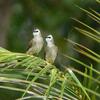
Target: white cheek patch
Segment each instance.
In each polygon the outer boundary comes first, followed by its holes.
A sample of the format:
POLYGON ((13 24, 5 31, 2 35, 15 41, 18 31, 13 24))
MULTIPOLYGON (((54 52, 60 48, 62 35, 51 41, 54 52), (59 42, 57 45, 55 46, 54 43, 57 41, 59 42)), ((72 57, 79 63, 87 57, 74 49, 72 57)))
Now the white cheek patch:
POLYGON ((40 33, 38 32, 33 32, 34 37, 35 36, 40 35, 40 33))
POLYGON ((46 38, 46 42, 49 42, 49 40, 50 39, 46 38))

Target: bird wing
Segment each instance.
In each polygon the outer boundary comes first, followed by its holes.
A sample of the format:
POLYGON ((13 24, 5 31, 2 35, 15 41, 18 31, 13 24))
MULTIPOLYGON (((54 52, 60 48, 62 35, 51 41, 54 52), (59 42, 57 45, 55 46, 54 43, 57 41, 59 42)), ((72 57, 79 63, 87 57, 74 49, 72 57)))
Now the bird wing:
POLYGON ((35 45, 34 39, 31 39, 28 45, 28 46, 27 50, 33 46, 35 45))
POLYGON ((28 55, 29 54, 34 53, 33 51, 35 50, 33 50, 36 43, 35 42, 33 38, 29 43, 27 50, 28 55))
POLYGON ((28 50, 32 45, 33 39, 31 39, 28 45, 28 50))

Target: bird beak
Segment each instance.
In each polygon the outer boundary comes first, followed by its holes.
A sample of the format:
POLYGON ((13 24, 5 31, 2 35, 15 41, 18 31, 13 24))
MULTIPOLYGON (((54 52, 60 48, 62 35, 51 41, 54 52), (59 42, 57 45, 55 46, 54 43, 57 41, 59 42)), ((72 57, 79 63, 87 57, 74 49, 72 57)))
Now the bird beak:
POLYGON ((36 32, 34 29, 33 32, 36 32))
POLYGON ((36 32, 36 28, 33 28, 33 32, 36 32))

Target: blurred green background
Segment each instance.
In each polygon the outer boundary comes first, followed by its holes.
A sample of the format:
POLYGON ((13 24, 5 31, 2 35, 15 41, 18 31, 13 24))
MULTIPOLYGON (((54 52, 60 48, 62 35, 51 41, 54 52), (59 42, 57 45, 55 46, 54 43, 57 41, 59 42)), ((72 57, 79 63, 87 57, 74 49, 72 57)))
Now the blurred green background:
MULTIPOLYGON (((91 63, 92 61, 83 56, 84 55, 81 56, 72 50, 69 45, 67 41, 64 40, 64 38, 68 38, 73 40, 84 45, 98 53, 99 52, 99 48, 95 42, 88 38, 87 38, 83 35, 82 35, 73 29, 74 26, 83 27, 71 19, 74 18, 75 18, 84 22, 89 25, 95 29, 100 30, 100 29, 99 25, 90 18, 88 17, 89 16, 77 7, 75 6, 77 5, 83 8, 87 9, 91 8, 97 11, 100 11, 100 8, 98 3, 94 0, 6 0, 0 0, 0 46, 7 48, 9 50, 16 52, 26 52, 28 45, 29 42, 32 37, 32 32, 34 27, 38 27, 42 31, 42 35, 45 36, 48 34, 53 34, 55 41, 55 42, 58 47, 60 52, 66 54, 70 54, 76 57, 81 57, 79 58, 84 59, 83 61, 91 63)), ((70 61, 66 62, 69 63, 69 62, 70 61)))
MULTIPOLYGON (((75 6, 77 5, 83 8, 87 9, 91 8, 99 12, 100 10, 99 4, 94 0, 0 0, 0 46, 4 47, 9 50, 11 51, 18 52, 26 52, 28 45, 29 40, 32 38, 32 32, 34 27, 41 29, 43 37, 44 36, 48 35, 46 34, 51 34, 54 36, 55 42, 58 47, 60 52, 66 54, 74 56, 79 59, 80 59, 84 62, 89 64, 93 63, 95 68, 98 69, 99 69, 99 65, 95 62, 87 58, 86 57, 75 52, 74 51, 69 44, 65 39, 66 38, 72 39, 73 40, 84 45, 98 53, 99 53, 100 49, 100 46, 97 46, 97 44, 95 42, 81 34, 73 29, 74 26, 83 27, 71 19, 74 18, 75 18, 84 22, 92 27, 97 30, 100 30, 100 26, 98 24, 88 17, 89 16, 77 7, 75 6)), ((72 62, 67 59, 67 60, 63 62, 67 64, 72 62)), ((84 70, 81 66, 79 69, 84 70)), ((74 67, 78 66, 76 63, 74 67)))
POLYGON ((12 51, 23 52, 25 52, 28 42, 32 37, 32 31, 34 27, 36 27, 40 28, 43 32, 43 36, 47 34, 53 34, 58 44, 58 45, 60 49, 60 46, 64 45, 60 39, 58 38, 62 38, 67 37, 69 36, 74 38, 81 37, 79 34, 75 33, 73 35, 72 30, 74 25, 76 25, 76 23, 70 18, 75 18, 80 19, 85 22, 89 25, 92 26, 97 29, 98 28, 100 27, 95 23, 90 21, 92 20, 82 11, 78 8, 75 6, 78 5, 81 7, 88 9, 88 8, 92 8, 97 11, 100 11, 100 7, 98 5, 95 0, 6 0, 0 0, 0 45, 12 51))

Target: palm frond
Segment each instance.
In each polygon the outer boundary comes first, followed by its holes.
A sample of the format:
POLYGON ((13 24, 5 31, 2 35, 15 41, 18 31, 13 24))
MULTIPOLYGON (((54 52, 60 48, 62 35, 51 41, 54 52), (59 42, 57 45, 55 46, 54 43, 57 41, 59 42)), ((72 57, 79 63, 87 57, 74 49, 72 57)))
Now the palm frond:
POLYGON ((87 13, 87 15, 97 22, 99 25, 100 23, 100 16, 97 16, 100 14, 97 14, 97 12, 93 10, 92 11, 96 13, 96 15, 89 11, 85 9, 78 6, 77 7, 86 13, 87 13))
MULTIPOLYGON (((51 98, 61 98, 66 100, 69 99, 78 100, 77 94, 76 94, 74 90, 71 89, 71 84, 67 84, 67 81, 65 81, 65 78, 69 77, 70 75, 69 75, 67 71, 66 74, 65 74, 58 70, 55 66, 50 64, 42 59, 38 57, 33 56, 22 53, 16 53, 8 51, 2 49, 1 51, 0 49, 0 65, 2 65, 0 69, 1 69, 0 74, 0 82, 5 83, 13 84, 13 87, 9 86, 5 86, 5 84, 4 84, 0 87, 3 88, 16 91, 23 92, 21 99, 24 99, 25 94, 33 95, 33 97, 37 97, 45 95, 43 96, 47 98, 53 97, 51 98), (15 85, 17 85, 21 86, 20 88, 16 88, 15 85)), ((71 80, 74 82, 71 77, 69 78, 69 82, 71 80)))
POLYGON ((82 54, 92 59, 98 63, 100 63, 100 55, 86 47, 80 44, 68 39, 69 42, 74 46, 73 49, 82 54))
MULTIPOLYGON (((92 62, 91 65, 88 65, 82 61, 75 58, 76 57, 67 56, 69 55, 64 55, 64 56, 72 61, 76 62, 77 63, 82 66, 84 66, 85 72, 82 72, 76 69, 76 67, 72 68, 74 67, 71 67, 71 70, 76 73, 84 77, 83 83, 83 87, 82 88, 89 94, 87 95, 91 95, 91 99, 94 100, 96 100, 96 95, 99 99, 100 97, 100 93, 98 91, 100 83, 99 79, 100 73, 100 71, 99 71, 94 68, 96 66, 93 66, 92 62), (94 72, 96 76, 96 77, 95 79, 94 72), (93 85, 96 85, 94 88, 93 85)), ((74 27, 76 31, 77 30, 80 34, 81 33, 87 37, 91 38, 91 39, 96 41, 98 45, 100 42, 100 32, 90 26, 79 20, 74 18, 72 18, 73 20, 77 22, 83 26, 83 28, 76 27, 76 26, 74 27)), ((68 42, 69 42, 73 45, 73 49, 79 53, 80 53, 91 59, 97 63, 99 66, 100 62, 100 54, 97 53, 81 44, 80 44, 69 39, 68 38, 68 42)), ((89 11, 78 6, 77 7, 83 11, 91 18, 93 19, 91 20, 98 22, 96 23, 100 24, 100 14, 96 11, 90 8, 90 11, 89 11)), ((85 100, 86 99, 84 94, 83 96, 83 100, 85 100)), ((98 0, 96 1, 100 2, 98 0)), ((89 97, 88 99, 90 99, 89 97)))
POLYGON ((95 0, 99 3, 100 3, 100 0, 95 0))
POLYGON ((94 31, 92 32, 96 34, 94 35, 100 35, 100 32, 91 27, 83 22, 77 19, 73 18, 72 17, 73 20, 79 23, 84 26, 88 29, 92 31, 94 31))

